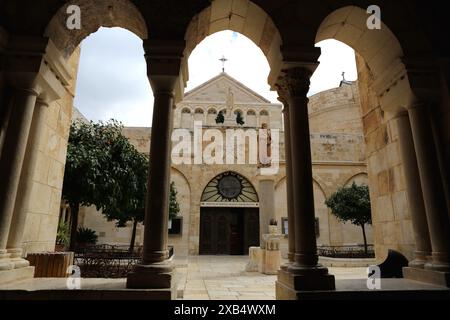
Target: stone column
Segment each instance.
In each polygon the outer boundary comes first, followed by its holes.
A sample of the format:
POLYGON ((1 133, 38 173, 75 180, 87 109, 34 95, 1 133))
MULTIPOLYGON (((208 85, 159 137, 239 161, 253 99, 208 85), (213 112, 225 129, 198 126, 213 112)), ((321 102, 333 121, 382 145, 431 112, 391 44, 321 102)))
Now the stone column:
POLYGON ((285 96, 286 95, 279 87, 280 101, 284 104, 283 113, 285 142, 285 159, 286 181, 288 220, 288 255, 289 263, 293 263, 295 254, 295 220, 294 209, 293 186, 292 180, 293 178, 292 167, 291 144, 289 112, 289 106, 287 103, 285 96))
POLYGON ((275 210, 275 182, 273 176, 266 176, 262 175, 258 177, 259 179, 259 205, 260 227, 260 245, 261 249, 265 249, 264 234, 269 234, 269 223, 271 219, 276 219, 275 210))
POLYGON ((409 210, 410 210, 416 246, 415 256, 414 260, 409 263, 409 267, 423 268, 427 260, 427 256, 431 255, 431 246, 427 220, 422 192, 422 190, 414 145, 408 113, 406 111, 397 115, 396 119, 398 130, 399 142, 407 192, 409 210))
POLYGON ((14 211, 7 244, 8 251, 11 255, 11 260, 17 268, 27 267, 30 263, 22 257, 23 249, 21 248, 23 235, 24 231, 32 188, 34 175, 38 156, 40 137, 42 136, 45 123, 45 117, 48 104, 42 100, 38 100, 35 108, 24 160, 17 196, 16 198, 14 211))
POLYGON ((12 269, 14 266, 10 261, 6 248, 18 189, 21 172, 23 163, 34 110, 38 93, 31 89, 16 89, 12 98, 12 106, 10 119, 0 161, 0 236, 0 270, 5 270, 12 269))
POLYGON ((305 67, 298 67, 285 70, 282 87, 288 96, 291 145, 292 176, 295 220, 295 251, 294 262, 288 267, 288 272, 281 270, 279 274, 277 285, 277 298, 298 298, 298 291, 305 290, 331 290, 335 288, 334 276, 328 274, 328 269, 319 265, 317 251, 315 227, 315 218, 313 190, 312 168, 309 123, 307 91, 309 91, 310 79, 312 71, 305 67))
POLYGON ((146 41, 145 45, 149 78, 153 91, 155 99, 154 103, 150 160, 149 180, 145 214, 144 245, 142 262, 136 266, 133 272, 128 275, 127 282, 127 287, 137 289, 167 289, 158 293, 164 292, 166 298, 175 298, 174 268, 172 263, 169 259, 168 240, 168 223, 169 213, 168 209, 170 180, 171 148, 171 139, 175 90, 180 75, 182 54, 184 47, 175 45, 150 41, 146 41))
POLYGON ((450 222, 441 178, 433 135, 427 106, 423 104, 413 104, 408 110, 416 153, 427 219, 432 249, 432 262, 425 264, 425 269, 447 272, 450 272, 450 222))

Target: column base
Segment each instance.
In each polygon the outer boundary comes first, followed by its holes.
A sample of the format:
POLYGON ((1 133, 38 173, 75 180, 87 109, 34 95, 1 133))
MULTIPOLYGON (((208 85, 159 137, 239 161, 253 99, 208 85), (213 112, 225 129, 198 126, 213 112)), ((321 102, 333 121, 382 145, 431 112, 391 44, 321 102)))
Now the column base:
POLYGON ((9 249, 7 250, 10 255, 10 261, 13 265, 13 268, 16 269, 25 268, 30 266, 30 262, 27 260, 22 258, 22 255, 23 251, 21 248, 18 248, 14 249, 9 249))
POLYGON ((282 268, 278 273, 278 278, 276 284, 276 294, 277 300, 296 300, 300 298, 302 291, 322 291, 335 290, 335 279, 334 275, 328 273, 327 268, 321 267, 316 267, 318 268, 303 269, 302 272, 298 271, 295 273, 289 272, 286 268, 282 268))
POLYGON ((138 289, 155 290, 155 294, 161 299, 173 300, 177 298, 177 288, 175 278, 175 270, 171 261, 147 265, 136 265, 133 272, 129 273, 127 279, 127 289, 138 289))
POLYGON ((0 284, 6 284, 14 282, 26 280, 30 280, 34 278, 34 274, 35 268, 33 267, 29 267, 28 265, 28 267, 16 269, 6 270, 0 271, 0 284))
POLYGON ((14 269, 14 265, 11 261, 10 257, 11 255, 5 250, 0 250, 0 272, 3 271, 14 269))
POLYGON ((444 272, 433 270, 419 268, 405 267, 403 269, 403 278, 407 279, 427 283, 445 287, 450 288, 450 272, 444 272))

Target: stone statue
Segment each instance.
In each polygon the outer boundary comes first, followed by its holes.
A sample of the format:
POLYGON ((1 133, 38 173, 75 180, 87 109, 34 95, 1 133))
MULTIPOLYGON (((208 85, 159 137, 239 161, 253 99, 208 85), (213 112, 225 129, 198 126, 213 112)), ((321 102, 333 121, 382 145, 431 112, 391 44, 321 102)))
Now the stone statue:
POLYGON ((227 101, 227 114, 229 117, 232 116, 234 107, 234 95, 231 88, 228 88, 227 101))
POLYGON ((272 159, 271 160, 272 153, 271 155, 272 151, 271 147, 272 143, 271 131, 266 123, 263 123, 261 129, 266 131, 266 135, 262 137, 261 136, 260 134, 259 139, 259 148, 265 147, 264 146, 264 142, 266 146, 266 152, 262 154, 260 150, 260 155, 258 167, 260 168, 265 167, 270 167, 272 159), (266 156, 261 159, 261 157, 263 154, 266 156))

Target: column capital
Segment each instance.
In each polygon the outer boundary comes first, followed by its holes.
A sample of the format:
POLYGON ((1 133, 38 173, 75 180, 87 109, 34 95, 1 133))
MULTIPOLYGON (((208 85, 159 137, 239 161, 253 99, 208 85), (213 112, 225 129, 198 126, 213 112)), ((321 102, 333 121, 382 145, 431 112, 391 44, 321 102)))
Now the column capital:
POLYGON ((278 90, 280 96, 282 100, 288 101, 293 98, 306 98, 308 92, 310 87, 310 79, 312 75, 312 71, 308 68, 302 67, 295 67, 283 70, 283 75, 279 77, 276 86, 278 90))

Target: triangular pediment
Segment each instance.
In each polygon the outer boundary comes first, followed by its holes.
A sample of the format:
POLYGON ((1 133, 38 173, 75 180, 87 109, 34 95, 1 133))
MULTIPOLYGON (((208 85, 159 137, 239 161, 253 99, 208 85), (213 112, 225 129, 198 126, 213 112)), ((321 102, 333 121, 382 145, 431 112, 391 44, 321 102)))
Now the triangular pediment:
POLYGON ((190 91, 185 94, 184 101, 203 102, 225 102, 230 88, 234 96, 234 101, 236 104, 255 103, 261 103, 266 104, 271 102, 263 97, 232 77, 225 73, 222 73, 190 91))

